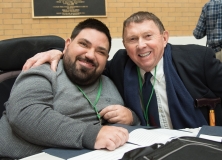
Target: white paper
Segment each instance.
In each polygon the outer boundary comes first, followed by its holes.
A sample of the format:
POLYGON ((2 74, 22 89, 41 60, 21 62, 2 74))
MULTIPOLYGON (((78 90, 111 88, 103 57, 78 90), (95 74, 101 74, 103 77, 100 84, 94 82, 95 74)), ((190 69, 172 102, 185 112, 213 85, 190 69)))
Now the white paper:
POLYGON ((179 129, 182 131, 186 131, 192 133, 195 138, 198 134, 201 128, 202 127, 197 127, 199 128, 189 128, 179 129))
POLYGON ((35 155, 33 155, 19 160, 64 160, 64 159, 54 156, 51 155, 43 152, 35 155))
POLYGON ((137 129, 133 131, 130 134, 128 142, 129 142, 140 145, 145 146, 149 146, 155 143, 160 143, 164 144, 169 141, 175 138, 181 137, 184 136, 189 136, 193 137, 193 134, 189 132, 180 131, 176 130, 168 129, 149 129, 151 130, 143 129, 137 129))
POLYGON ((218 136, 213 136, 202 134, 200 134, 199 138, 207 139, 210 140, 218 142, 222 142, 222 137, 218 136))
POLYGON ((129 151, 140 147, 141 146, 126 143, 122 146, 118 148, 113 151, 103 150, 97 150, 78 156, 68 159, 69 160, 83 160, 87 159, 94 160, 117 160, 123 157, 124 153, 129 151))

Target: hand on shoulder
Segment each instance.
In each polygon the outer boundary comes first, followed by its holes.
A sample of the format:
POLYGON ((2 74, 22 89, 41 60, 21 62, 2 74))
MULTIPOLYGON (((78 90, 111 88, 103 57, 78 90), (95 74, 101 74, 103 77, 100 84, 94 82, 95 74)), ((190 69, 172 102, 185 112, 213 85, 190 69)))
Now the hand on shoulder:
POLYGON ((52 50, 51 50, 44 52, 37 53, 36 55, 28 59, 24 65, 23 66, 22 70, 24 71, 30 69, 30 68, 38 66, 47 62, 51 64, 51 69, 54 71, 56 71, 58 63, 60 59, 63 55, 63 54, 60 50, 54 49, 52 50))

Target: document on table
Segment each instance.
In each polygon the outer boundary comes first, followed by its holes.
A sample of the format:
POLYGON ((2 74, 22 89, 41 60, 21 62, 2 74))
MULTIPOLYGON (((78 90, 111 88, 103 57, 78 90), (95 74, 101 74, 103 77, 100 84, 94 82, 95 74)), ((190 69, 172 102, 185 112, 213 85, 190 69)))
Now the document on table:
POLYGON ((43 152, 35 155, 33 155, 25 158, 19 159, 22 160, 64 160, 64 159, 54 156, 51 155, 43 152))
POLYGON ((136 129, 130 133, 128 142, 143 146, 149 146, 156 143, 160 143, 165 144, 166 142, 176 138, 184 136, 188 136, 193 137, 193 134, 189 132, 179 131, 180 130, 164 129, 153 129, 149 130, 143 129, 136 129))
POLYGON ((80 160, 84 159, 97 160, 104 160, 104 159, 108 160, 119 159, 123 157, 124 153, 137 148, 145 146, 149 146, 156 143, 161 143, 165 144, 168 141, 172 140, 173 138, 177 138, 183 136, 192 136, 193 138, 193 134, 191 133, 182 131, 165 129, 153 129, 149 130, 145 129, 136 129, 129 133, 129 138, 128 142, 131 142, 129 143, 127 143, 113 151, 103 150, 97 150, 78 156, 68 159, 69 160, 80 160), (134 144, 130 144, 130 143, 132 143, 134 144))
POLYGON ((141 146, 131 144, 127 143, 122 146, 118 148, 113 151, 105 150, 106 149, 102 150, 96 150, 85 154, 68 159, 69 160, 81 160, 85 159, 96 160, 117 160, 123 157, 124 153, 125 153, 131 150, 141 147, 141 146))

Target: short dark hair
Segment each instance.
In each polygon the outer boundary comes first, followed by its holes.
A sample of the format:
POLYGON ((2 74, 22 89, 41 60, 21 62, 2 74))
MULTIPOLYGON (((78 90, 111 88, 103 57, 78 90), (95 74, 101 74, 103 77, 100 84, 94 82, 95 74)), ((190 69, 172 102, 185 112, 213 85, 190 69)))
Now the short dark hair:
POLYGON ((71 37, 71 39, 74 39, 82 30, 87 28, 94 29, 103 33, 107 36, 109 43, 109 50, 107 51, 110 51, 111 45, 111 37, 110 32, 107 26, 102 22, 96 19, 93 18, 89 18, 81 22, 76 26, 72 32, 71 37))
POLYGON ((160 33, 163 33, 165 30, 164 26, 161 21, 157 16, 150 12, 144 11, 140 11, 138 12, 137 12, 133 14, 129 17, 123 22, 123 27, 122 36, 124 33, 124 29, 131 23, 140 23, 146 20, 150 20, 154 22, 159 29, 160 33))

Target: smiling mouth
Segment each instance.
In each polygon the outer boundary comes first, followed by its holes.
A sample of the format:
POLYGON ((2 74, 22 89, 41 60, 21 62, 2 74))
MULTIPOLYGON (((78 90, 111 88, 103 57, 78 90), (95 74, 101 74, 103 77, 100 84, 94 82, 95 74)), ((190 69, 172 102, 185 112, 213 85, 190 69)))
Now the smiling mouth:
POLYGON ((151 51, 143 54, 139 54, 140 57, 145 57, 150 55, 151 53, 151 51))
POLYGON ((87 60, 85 60, 82 59, 78 61, 80 62, 82 66, 89 68, 95 68, 96 65, 91 61, 87 60))

